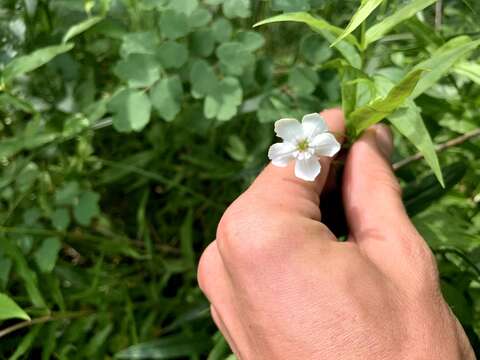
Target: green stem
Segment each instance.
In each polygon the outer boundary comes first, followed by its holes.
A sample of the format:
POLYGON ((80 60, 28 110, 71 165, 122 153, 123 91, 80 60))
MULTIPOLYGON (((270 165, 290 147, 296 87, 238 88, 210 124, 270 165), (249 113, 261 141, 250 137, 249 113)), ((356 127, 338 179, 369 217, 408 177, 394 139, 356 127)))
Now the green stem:
POLYGON ((48 322, 61 320, 70 319, 83 316, 93 314, 89 311, 79 311, 77 312, 71 312, 61 313, 57 315, 49 315, 21 322, 8 327, 4 329, 0 330, 0 338, 1 338, 11 333, 24 328, 29 327, 36 324, 40 324, 48 322))

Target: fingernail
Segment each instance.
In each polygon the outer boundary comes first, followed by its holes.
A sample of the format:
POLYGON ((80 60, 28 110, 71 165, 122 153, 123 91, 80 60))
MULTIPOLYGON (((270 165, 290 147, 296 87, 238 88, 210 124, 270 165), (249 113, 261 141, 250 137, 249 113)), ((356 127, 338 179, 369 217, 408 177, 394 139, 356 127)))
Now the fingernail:
POLYGON ((375 125, 375 137, 377 146, 386 159, 390 160, 393 150, 393 141, 392 134, 388 126, 383 124, 375 125))

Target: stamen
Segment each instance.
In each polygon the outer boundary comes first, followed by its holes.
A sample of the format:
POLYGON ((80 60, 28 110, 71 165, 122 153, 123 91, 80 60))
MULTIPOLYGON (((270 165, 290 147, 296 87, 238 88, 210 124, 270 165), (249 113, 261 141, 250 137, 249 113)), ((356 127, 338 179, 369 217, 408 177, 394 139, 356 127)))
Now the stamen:
POLYGON ((297 142, 297 149, 302 152, 304 152, 308 150, 309 148, 309 144, 308 139, 302 139, 297 142))

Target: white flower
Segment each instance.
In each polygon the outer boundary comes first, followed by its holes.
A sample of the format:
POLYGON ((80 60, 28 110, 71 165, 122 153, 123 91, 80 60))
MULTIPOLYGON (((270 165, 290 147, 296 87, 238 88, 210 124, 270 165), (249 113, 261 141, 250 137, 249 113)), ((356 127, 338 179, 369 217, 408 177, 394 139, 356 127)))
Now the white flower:
POLYGON ((275 166, 286 167, 291 160, 296 160, 295 169, 295 176, 306 181, 314 181, 321 171, 321 166, 319 160, 320 156, 332 157, 340 150, 341 146, 334 136, 328 132, 328 128, 323 118, 318 113, 314 113, 303 116, 302 123, 295 119, 284 119, 278 120, 275 124, 275 131, 278 137, 282 138, 283 142, 272 145, 269 150, 268 155, 269 158, 275 166))

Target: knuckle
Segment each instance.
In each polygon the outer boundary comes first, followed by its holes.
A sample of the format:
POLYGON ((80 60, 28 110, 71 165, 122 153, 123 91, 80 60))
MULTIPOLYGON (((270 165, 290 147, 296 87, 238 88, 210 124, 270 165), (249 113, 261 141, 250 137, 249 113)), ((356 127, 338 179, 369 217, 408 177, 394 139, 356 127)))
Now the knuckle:
POLYGON ((242 207, 234 203, 226 210, 221 219, 217 228, 217 240, 219 244, 220 249, 223 250, 226 248, 229 248, 229 244, 233 245, 241 241, 242 236, 243 238, 243 230, 244 224, 247 220, 246 218, 247 214, 243 211, 242 207))
POLYGON ((208 293, 209 284, 215 273, 214 269, 212 269, 213 265, 213 255, 214 257, 213 251, 217 251, 216 246, 214 241, 206 248, 200 258, 197 270, 197 280, 199 287, 204 293, 208 293))
POLYGON ((302 236, 298 234, 298 226, 291 226, 292 222, 291 215, 282 213, 271 214, 267 209, 256 209, 253 211, 248 207, 243 206, 240 204, 233 204, 225 213, 220 222, 217 231, 217 238, 219 250, 227 266, 230 265, 241 266, 247 269, 255 269, 257 263, 262 263, 268 265, 270 259, 279 256, 282 252, 291 247, 292 242, 302 236))

